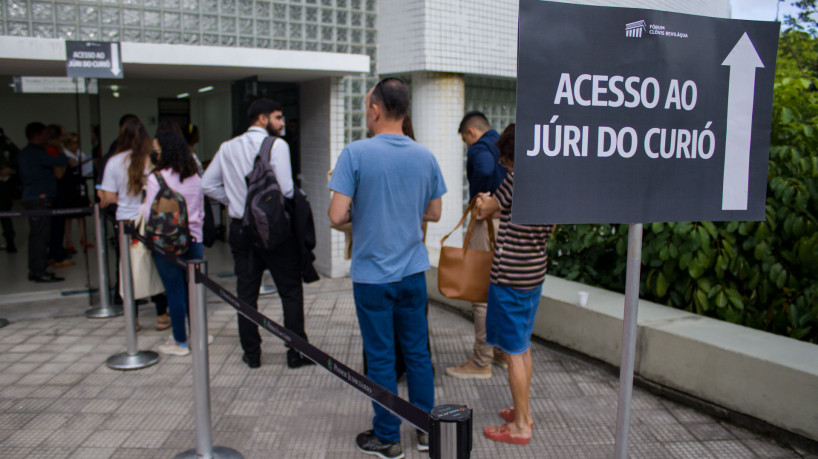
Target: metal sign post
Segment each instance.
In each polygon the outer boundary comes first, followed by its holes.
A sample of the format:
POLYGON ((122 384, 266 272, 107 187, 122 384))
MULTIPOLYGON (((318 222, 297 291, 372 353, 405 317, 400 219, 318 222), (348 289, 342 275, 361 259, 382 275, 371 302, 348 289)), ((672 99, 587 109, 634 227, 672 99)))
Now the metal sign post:
POLYGON ((118 370, 132 370, 145 368, 158 362, 159 358, 158 353, 151 351, 138 351, 137 348, 135 303, 133 293, 133 282, 131 270, 130 253, 131 237, 125 232, 126 221, 118 221, 119 233, 120 269, 122 276, 121 282, 122 284, 126 334, 127 338, 127 352, 113 355, 107 359, 106 364, 110 368, 118 370))
POLYGON ((629 229, 629 239, 627 257, 626 290, 624 309, 619 391, 616 435, 615 444, 616 459, 627 459, 628 440, 634 372, 638 306, 640 281, 643 224, 630 224, 629 229))

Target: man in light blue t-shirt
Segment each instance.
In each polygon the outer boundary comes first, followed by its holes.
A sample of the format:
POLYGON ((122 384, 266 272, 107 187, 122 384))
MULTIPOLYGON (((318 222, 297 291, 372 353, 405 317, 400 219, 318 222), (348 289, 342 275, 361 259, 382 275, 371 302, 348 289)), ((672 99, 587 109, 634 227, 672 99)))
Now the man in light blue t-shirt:
MULTIPOLYGON (((373 137, 349 144, 340 155, 329 184, 334 193, 329 210, 331 223, 338 225, 352 221, 353 240, 351 274, 357 313, 366 355, 369 379, 397 394, 395 367, 395 333, 400 343, 404 356, 411 403, 429 412, 434 406, 434 390, 431 358, 427 346, 428 332, 425 312, 427 297, 424 271, 429 269, 428 253, 423 242, 422 221, 439 221, 442 207, 441 198, 446 188, 438 163, 429 150, 403 135, 402 124, 409 107, 408 88, 399 78, 385 78, 366 95, 366 124, 373 137)), ((355 441, 361 451, 387 458, 403 457, 400 441, 400 419, 374 402, 373 430, 360 433, 355 441)), ((418 451, 428 450, 428 436, 418 430, 418 451)))

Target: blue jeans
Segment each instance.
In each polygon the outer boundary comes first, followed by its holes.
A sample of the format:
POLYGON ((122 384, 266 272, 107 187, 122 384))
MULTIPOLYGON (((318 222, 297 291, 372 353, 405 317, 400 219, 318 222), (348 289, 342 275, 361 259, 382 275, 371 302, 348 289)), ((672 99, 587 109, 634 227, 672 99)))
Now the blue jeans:
MULTIPOLYGON (((408 276, 397 282, 382 284, 369 284, 353 283, 353 290, 358 318, 368 365, 367 377, 397 395, 397 380, 395 370, 395 333, 405 359, 410 403, 429 412, 434 406, 434 384, 431 358, 427 347, 428 331, 425 311, 427 300, 425 276, 422 272, 408 276)), ((373 428, 378 438, 383 442, 395 442, 400 440, 400 419, 378 404, 373 402, 374 411, 373 428)))
MULTIPOLYGON (((186 322, 186 317, 188 313, 188 294, 185 270, 171 263, 153 252, 153 258, 167 295, 169 312, 174 338, 177 343, 187 343, 186 322)), ((193 242, 189 247, 187 253, 181 257, 187 259, 203 259, 203 244, 199 242, 193 242)))

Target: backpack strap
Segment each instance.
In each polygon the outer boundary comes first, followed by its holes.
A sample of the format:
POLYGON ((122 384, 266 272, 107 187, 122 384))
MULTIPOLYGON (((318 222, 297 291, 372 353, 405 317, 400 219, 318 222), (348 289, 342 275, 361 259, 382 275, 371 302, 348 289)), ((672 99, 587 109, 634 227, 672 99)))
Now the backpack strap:
POLYGON ((271 154, 271 150, 275 141, 278 138, 275 136, 267 136, 262 143, 259 150, 258 157, 263 161, 269 164, 271 154))
POLYGON ((164 188, 170 188, 165 181, 162 175, 159 171, 155 171, 153 174, 157 181, 160 187, 160 190, 164 188))

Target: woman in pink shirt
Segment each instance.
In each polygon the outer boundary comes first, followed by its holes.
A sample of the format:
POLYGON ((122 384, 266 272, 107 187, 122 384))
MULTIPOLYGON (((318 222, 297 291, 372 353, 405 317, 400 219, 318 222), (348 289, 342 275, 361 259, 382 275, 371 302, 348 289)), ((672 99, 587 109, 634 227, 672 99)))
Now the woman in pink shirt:
MULTIPOLYGON (((191 238, 187 251, 182 257, 188 259, 203 259, 202 229, 204 217, 203 196, 200 189, 201 180, 197 173, 197 165, 184 139, 178 134, 171 132, 159 132, 153 142, 153 150, 157 155, 155 173, 159 173, 170 188, 183 196, 187 207, 188 222, 191 238)), ((153 257, 167 294, 169 310, 173 334, 167 343, 158 347, 159 353, 184 356, 190 353, 187 341, 186 323, 188 295, 183 268, 176 266, 154 252, 153 257)), ((154 199, 160 188, 157 178, 152 173, 147 179, 145 200, 140 208, 140 213, 147 219, 154 199)))

